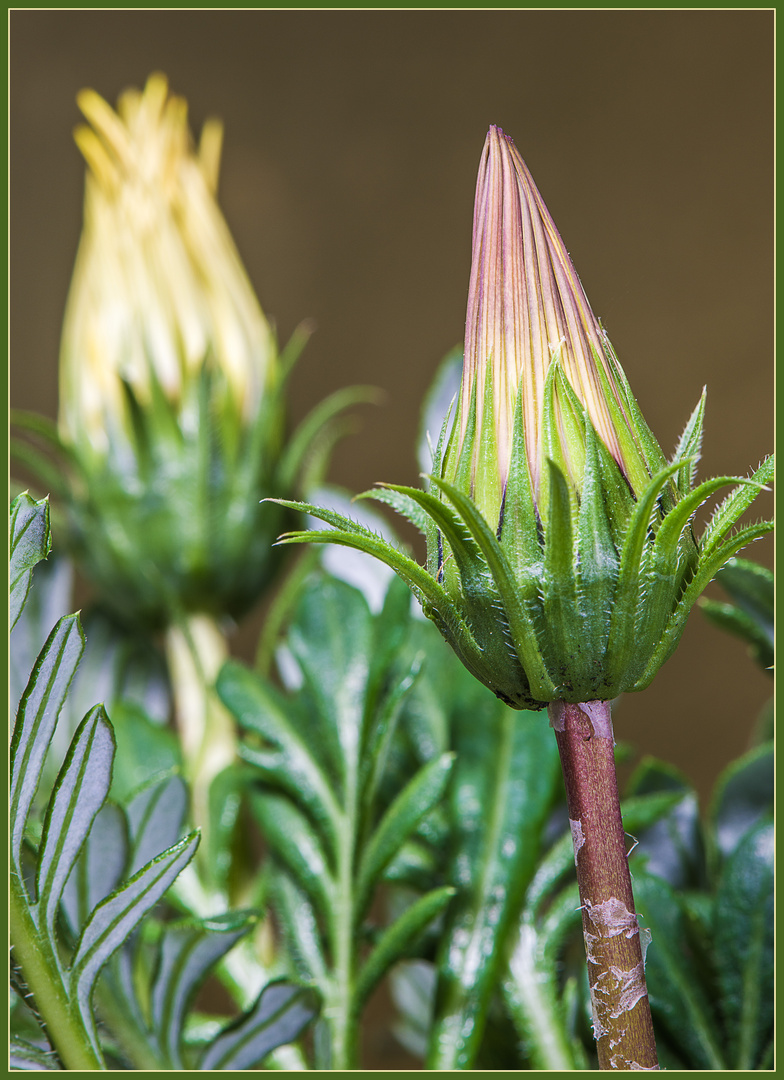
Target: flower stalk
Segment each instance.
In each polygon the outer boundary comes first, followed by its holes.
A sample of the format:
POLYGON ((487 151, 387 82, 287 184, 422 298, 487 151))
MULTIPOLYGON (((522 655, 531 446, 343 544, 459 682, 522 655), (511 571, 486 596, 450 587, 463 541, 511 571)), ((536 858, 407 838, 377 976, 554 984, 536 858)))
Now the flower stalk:
POLYGON ((236 732, 233 720, 216 695, 214 685, 221 667, 229 655, 225 634, 213 619, 204 615, 194 615, 170 627, 165 633, 165 648, 173 695, 175 718, 182 748, 186 776, 191 792, 191 806, 194 824, 201 828, 204 836, 202 851, 209 851, 208 831, 210 827, 209 792, 213 779, 236 759, 236 732))
POLYGON ((657 1069, 658 1062, 644 970, 648 933, 639 927, 635 909, 615 772, 613 731, 609 702, 603 701, 579 704, 555 702, 548 707, 560 754, 575 855, 595 1035, 600 1069, 657 1069))
POLYGON ((644 964, 621 826, 608 702, 623 692, 645 689, 678 644, 689 611, 711 579, 739 549, 773 528, 769 521, 733 528, 774 474, 772 456, 749 478, 723 476, 694 485, 706 404, 703 393, 669 462, 645 421, 606 335, 592 311, 565 246, 515 145, 498 127, 489 128, 477 182, 462 384, 455 409, 446 416, 424 490, 390 484, 366 495, 388 503, 423 531, 427 544, 426 568, 349 518, 310 505, 288 503, 328 523, 330 530, 284 534, 281 543, 334 542, 376 555, 402 577, 469 671, 515 709, 550 709, 559 745, 573 826, 596 1035, 601 1068, 657 1068, 644 976, 644 964), (698 509, 725 486, 734 486, 699 537, 692 526, 698 509))

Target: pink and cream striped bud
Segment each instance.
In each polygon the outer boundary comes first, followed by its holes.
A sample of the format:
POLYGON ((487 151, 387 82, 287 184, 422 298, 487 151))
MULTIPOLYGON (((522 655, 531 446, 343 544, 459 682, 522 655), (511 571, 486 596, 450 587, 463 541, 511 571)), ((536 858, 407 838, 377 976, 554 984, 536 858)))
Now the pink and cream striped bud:
POLYGON ((472 262, 467 309, 463 378, 455 424, 445 458, 443 477, 459 483, 470 478, 470 493, 490 523, 496 527, 506 491, 516 427, 521 424, 532 494, 541 513, 546 511, 539 499, 546 457, 554 455, 543 443, 543 421, 548 371, 557 358, 564 378, 555 383, 556 426, 560 436, 559 454, 566 476, 575 490, 580 491, 585 453, 583 410, 635 495, 650 480, 651 468, 627 403, 628 386, 603 330, 592 311, 565 246, 526 165, 511 139, 498 127, 489 128, 479 169, 474 212, 472 262), (465 453, 471 454, 471 468, 465 469, 465 453))

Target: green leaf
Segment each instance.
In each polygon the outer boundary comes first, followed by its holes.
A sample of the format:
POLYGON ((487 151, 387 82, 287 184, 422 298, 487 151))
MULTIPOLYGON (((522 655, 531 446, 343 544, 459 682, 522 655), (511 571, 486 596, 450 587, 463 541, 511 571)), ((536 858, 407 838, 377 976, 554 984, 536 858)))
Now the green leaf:
POLYGON ((538 916, 540 907, 550 903, 552 893, 567 875, 571 876, 574 868, 574 848, 572 834, 568 829, 552 844, 540 860, 526 890, 525 899, 525 911, 533 917, 538 916))
POLYGON ((689 917, 677 894, 664 881, 638 869, 634 875, 635 904, 644 924, 650 927, 652 939, 646 958, 646 978, 649 998, 657 1032, 678 1047, 686 1048, 692 1068, 725 1069, 729 1066, 724 1055, 720 1030, 717 1026, 713 1003, 700 981, 695 978, 694 941, 689 931, 689 917))
POLYGON ((119 806, 106 802, 95 817, 88 836, 65 886, 61 902, 62 908, 75 939, 77 938, 88 916, 98 903, 111 893, 120 881, 128 859, 128 827, 125 813, 119 806))
POLYGON ((640 577, 652 522, 657 510, 657 501, 669 479, 678 470, 679 464, 667 466, 655 475, 640 496, 628 523, 621 553, 615 601, 611 621, 606 655, 611 662, 607 674, 608 685, 626 685, 624 674, 631 663, 637 666, 641 653, 648 654, 653 644, 639 639, 635 634, 640 598, 640 577))
POLYGON ((653 653, 644 671, 631 689, 637 690, 646 689, 658 670, 673 652, 681 636, 689 611, 714 576, 737 551, 769 532, 774 528, 772 520, 745 526, 729 536, 724 542, 716 541, 705 555, 701 548, 698 567, 681 597, 660 639, 660 643, 653 653))
POLYGON ((275 854, 282 860, 317 905, 320 910, 330 910, 335 902, 335 882, 321 840, 306 817, 289 798, 270 793, 261 794, 254 792, 251 796, 251 806, 267 840, 275 854))
POLYGON ((10 513, 9 581, 10 601, 9 616, 11 629, 15 626, 26 600, 31 583, 33 566, 47 557, 51 548, 48 498, 36 502, 26 493, 21 493, 12 503, 10 513))
POLYGON ((716 580, 737 604, 763 628, 772 645, 773 640, 774 582, 773 572, 762 565, 743 559, 736 558, 729 561, 717 576, 716 580))
POLYGON ((371 615, 364 600, 356 590, 334 579, 324 578, 319 589, 311 589, 302 596, 297 618, 289 633, 288 643, 301 669, 317 715, 328 722, 320 724, 319 732, 331 752, 340 782, 345 784, 346 770, 357 755, 357 739, 362 737, 364 698, 372 662, 372 642, 371 615))
MULTIPOLYGON (((39 489, 66 501, 70 493, 70 486, 64 469, 54 464, 49 454, 40 450, 29 442, 12 436, 9 440, 10 458, 23 467, 34 477, 39 489)), ((73 464, 73 456, 65 452, 66 466, 73 464)))
MULTIPOLYGON (((155 774, 167 771, 180 763, 179 741, 168 725, 170 706, 163 662, 149 640, 142 640, 123 631, 101 611, 92 608, 81 619, 86 642, 80 664, 69 689, 42 771, 39 789, 50 790, 76 727, 95 701, 103 702, 112 720, 117 745, 110 796, 121 803, 155 774)), ((72 567, 68 560, 53 555, 37 568, 28 601, 11 638, 12 701, 19 702, 24 686, 22 675, 29 672, 53 625, 71 607, 72 567)))
MULTIPOLYGON (((603 343, 609 370, 617 382, 627 413, 625 417, 617 404, 615 391, 610 385, 606 367, 594 350, 595 369, 602 385, 603 397, 611 413, 614 429, 623 442, 627 442, 624 433, 628 427, 632 429, 634 442, 641 450, 646 461, 649 474, 653 476, 666 465, 662 451, 639 408, 624 371, 617 358, 608 337, 604 336, 603 343)), ((624 456, 632 463, 636 462, 637 454, 633 446, 628 446, 624 456)), ((665 489, 665 502, 668 493, 665 489)))
POLYGON ((696 792, 686 778, 675 768, 652 758, 644 758, 629 781, 628 790, 632 797, 627 797, 622 804, 624 826, 628 833, 632 832, 639 845, 633 848, 635 858, 644 858, 647 871, 660 877, 678 889, 705 888, 705 853, 696 792), (653 813, 648 820, 641 820, 629 812, 630 806, 650 807, 653 813))
POLYGON ((355 997, 359 1004, 365 1003, 372 991, 393 963, 409 955, 418 943, 418 939, 435 917, 439 914, 454 895, 455 890, 448 886, 435 889, 414 901, 396 921, 386 928, 362 966, 356 982, 355 997))
POLYGON ((69 991, 71 999, 76 1002, 84 1026, 96 1047, 98 1043, 91 1003, 96 980, 102 967, 123 942, 143 917, 163 895, 195 853, 199 840, 198 833, 192 833, 154 859, 101 903, 92 913, 83 930, 69 970, 69 991))
POLYGON ((188 920, 168 926, 161 942, 159 964, 151 992, 150 1013, 161 1051, 163 1068, 183 1069, 182 1044, 186 1016, 202 983, 213 966, 252 927, 255 917, 252 913, 245 911, 227 913, 205 920, 188 920))
POLYGON ((194 1000, 212 968, 252 926, 257 917, 251 911, 226 912, 208 919, 190 919, 168 923, 152 944, 145 940, 152 935, 142 933, 132 936, 110 960, 97 989, 100 1015, 125 1053, 133 1069, 189 1069, 194 1059, 186 1044, 185 1029, 194 1000))
POLYGON ((131 935, 126 941, 109 959, 97 984, 96 992, 97 1008, 103 1024, 124 1054, 129 1066, 136 1069, 160 1069, 164 1061, 157 1033, 149 1028, 149 972, 157 957, 157 949, 147 950, 143 932, 131 935))
POLYGON ((444 647, 443 639, 434 625, 429 621, 414 619, 409 634, 410 647, 422 657, 423 676, 417 679, 405 704, 402 725, 416 759, 420 763, 425 763, 448 749, 450 720, 454 703, 464 698, 483 694, 483 690, 477 682, 466 670, 452 650, 444 647))
MULTIPOLYGON (((442 364, 435 381, 441 383, 437 393, 440 400, 436 401, 436 388, 432 387, 421 416, 418 457, 421 473, 425 478, 425 490, 431 491, 432 485, 426 478, 430 475, 442 475, 445 447, 448 442, 448 434, 462 375, 462 352, 450 354, 442 364), (434 449, 431 437, 431 424, 437 421, 440 410, 443 409, 443 420, 438 428, 432 429, 440 432, 434 449)), ((428 572, 437 580, 441 573, 442 544, 435 522, 427 517, 425 530, 428 572)))
POLYGON ((454 755, 447 752, 422 768, 401 792, 389 808, 374 832, 361 856, 356 889, 358 918, 364 912, 379 877, 418 823, 441 799, 453 765, 454 755))
POLYGON ((437 448, 433 446, 433 440, 443 431, 445 420, 449 415, 454 399, 459 391, 462 374, 463 356, 462 347, 456 347, 447 354, 441 362, 423 400, 420 418, 418 450, 418 462, 420 470, 424 473, 438 472, 439 468, 435 463, 438 457, 437 448))
POLYGON ((253 1008, 244 1016, 221 1032, 205 1052, 200 1063, 201 1070, 243 1070, 258 1065, 272 1050, 295 1039, 316 1014, 312 994, 308 989, 281 982, 272 982, 265 987, 253 1008))
POLYGON ((107 796, 111 780, 111 770, 114 753, 114 736, 102 706, 96 706, 88 715, 77 730, 55 786, 44 822, 42 840, 39 848, 36 887, 39 924, 44 927, 56 949, 55 925, 61 896, 67 879, 96 816, 107 796))
POLYGON ((680 536, 687 523, 701 505, 722 488, 734 484, 753 486, 757 494, 760 490, 759 485, 745 479, 733 476, 720 476, 705 481, 682 497, 663 519, 657 532, 654 549, 663 565, 667 564, 674 558, 680 536))
POLYGON ((12 1036, 10 1046, 9 1068, 13 1070, 56 1071, 61 1068, 56 1055, 52 1050, 43 1049, 17 1037, 12 1036))
POLYGON ((260 735, 272 748, 257 748, 244 741, 239 748, 242 758, 257 768, 265 780, 275 782, 290 794, 300 798, 324 832, 330 851, 335 849, 335 833, 340 812, 329 779, 313 756, 305 736, 306 729, 296 723, 299 711, 297 704, 279 693, 275 688, 240 664, 229 660, 221 669, 216 686, 219 697, 246 730, 260 735))
MULTIPOLYGON (((14 711, 18 708, 31 671, 42 648, 52 628, 58 620, 69 611, 73 577, 71 564, 55 554, 37 566, 34 578, 23 609, 10 637, 9 698, 14 711)), ((92 696, 78 713, 79 721, 96 699, 92 696)), ((59 756, 57 766, 61 763, 65 747, 59 756)), ((75 727, 75 722, 71 727, 71 734, 75 727)))
POLYGON ((426 536, 432 527, 432 520, 428 514, 411 495, 407 494, 407 489, 396 486, 385 484, 376 489, 361 493, 357 498, 371 498, 388 505, 399 514, 409 520, 420 532, 426 536))
POLYGON ((56 422, 51 419, 33 411, 14 409, 10 409, 10 422, 12 427, 18 427, 26 432, 34 435, 41 439, 52 452, 60 451, 64 453, 66 449, 60 439, 56 422))
POLYGON ((735 851, 743 837, 762 820, 774 811, 774 761, 773 744, 769 743, 756 748, 729 765, 716 782, 710 808, 710 822, 713 842, 719 859, 726 859, 735 851))
MULTIPOLYGON (((671 616, 674 603, 694 569, 684 558, 683 545, 691 536, 689 521, 699 506, 722 487, 738 481, 736 477, 719 477, 704 482, 677 502, 661 522, 654 541, 648 549, 642 576, 643 603, 639 605, 634 637, 637 642, 655 643, 659 640, 671 616)), ((649 647, 641 650, 638 661, 629 665, 629 677, 635 680, 645 668, 650 654, 649 647)))
MULTIPOLYGON (((575 542, 572 518, 574 497, 563 473, 555 461, 547 457, 545 465, 549 480, 549 515, 545 535, 543 597, 543 619, 547 627, 548 638, 552 643, 552 653, 558 657, 570 657, 569 672, 579 687, 591 676, 591 672, 596 669, 596 656, 586 652, 584 647, 596 644, 604 653, 604 639, 596 641, 588 636, 578 601, 576 574, 575 542)), ((556 686, 556 698, 572 693, 575 688, 571 682, 556 686)))
POLYGON ((584 418, 585 434, 585 467, 579 511, 577 518, 578 558, 576 570, 579 608, 583 622, 581 636, 594 644, 595 654, 601 655, 606 645, 618 572, 618 558, 612 536, 602 485, 598 438, 587 414, 584 418))
POLYGON ((432 963, 420 960, 399 962, 390 973, 390 992, 397 1013, 393 1029, 394 1035, 410 1054, 419 1059, 424 1059, 431 1022, 435 987, 436 973, 432 963))
POLYGON ((774 971, 774 878, 773 874, 774 832, 771 820, 761 822, 745 835, 726 862, 717 889, 715 905, 715 950, 721 994, 719 1002, 727 1033, 732 1067, 739 1070, 748 1070, 760 1067, 760 1059, 773 1035, 774 971))
POLYGON ((286 871, 280 870, 273 879, 273 891, 287 941, 289 953, 303 978, 314 982, 324 994, 330 981, 321 941, 321 935, 314 910, 310 900, 305 892, 286 871))
POLYGON ((10 827, 12 864, 18 869, 21 864, 21 844, 28 813, 38 785, 42 766, 61 709, 84 648, 84 639, 77 615, 62 618, 52 631, 35 664, 17 714, 10 750, 10 827))
POLYGON ((469 619, 481 618, 488 603, 497 602, 497 593, 486 563, 475 540, 470 534, 464 522, 450 507, 430 493, 411 487, 384 485, 390 490, 413 501, 433 520, 451 549, 460 578, 461 587, 469 619))
MULTIPOLYGON (((561 476, 582 475, 584 468, 584 453, 581 445, 584 439, 582 423, 585 412, 563 371, 559 346, 548 368, 543 392, 541 437, 543 462, 550 461, 561 476)), ((540 504, 544 512, 549 512, 553 496, 550 485, 553 474, 552 468, 544 467, 540 477, 540 504)), ((567 512, 570 518, 577 515, 577 494, 573 486, 567 485, 566 494, 571 504, 567 512)), ((550 527, 549 516, 545 521, 545 533, 550 527)))
MULTIPOLYGON (((577 1067, 572 1046, 568 1035, 564 1005, 559 991, 555 958, 555 935, 544 932, 529 919, 524 919, 513 942, 509 964, 509 973, 504 982, 504 996, 518 1032, 522 1036, 527 1057, 533 1069, 571 1070, 577 1067)), ((569 889, 567 898, 560 905, 566 915, 558 926, 562 932, 564 924, 570 928, 580 924, 579 899, 575 889, 569 889)), ((549 922, 552 922, 555 911, 551 909, 549 922)), ((560 941, 561 932, 557 936, 560 941)))
POLYGON ((479 1046, 492 992, 498 978, 507 936, 521 908, 524 891, 534 871, 560 771, 556 742, 541 714, 512 711, 487 695, 482 709, 460 710, 453 721, 457 759, 451 787, 452 858, 448 876, 457 889, 439 949, 439 987, 428 1061, 429 1068, 471 1068, 479 1046))
POLYGON ((182 830, 188 803, 188 792, 182 779, 175 774, 161 780, 149 782, 129 803, 126 809, 130 828, 131 851, 127 872, 130 876, 160 853, 172 847, 182 830))
MULTIPOLYGON (((124 697, 110 706, 117 747, 110 796, 123 804, 130 800, 139 789, 158 780, 163 776, 178 771, 182 765, 182 751, 177 735, 169 727, 153 721, 143 708, 124 697)), ((85 674, 80 669, 79 680, 80 686, 85 674)), ((88 653, 92 630, 88 628, 88 653)))
MULTIPOLYGON (((104 806, 111 781, 114 735, 102 705, 92 708, 77 727, 48 801, 39 842, 30 850, 22 867, 22 843, 26 825, 34 829, 38 821, 27 821, 55 729, 85 645, 77 616, 67 616, 58 622, 41 650, 19 704, 11 748, 11 936, 14 961, 66 1068, 102 1068, 104 1064, 91 999, 99 970, 192 855, 198 838, 183 842, 107 896, 121 875, 127 847, 124 816, 117 808, 104 806), (24 882, 28 866, 35 879, 36 902, 32 903, 24 882), (82 922, 84 926, 74 955, 70 955, 69 927, 74 938, 82 922)), ((39 605, 43 611, 49 598, 39 605)))
POLYGON ((208 872, 211 879, 222 893, 232 899, 235 890, 237 871, 243 864, 243 854, 247 847, 245 831, 242 827, 241 810, 248 779, 248 771, 245 765, 232 763, 218 773, 210 783, 208 808, 210 827, 207 836, 208 849, 207 854, 208 872))
POLYGON ((529 589, 536 576, 536 567, 541 564, 542 555, 538 533, 539 517, 533 496, 526 445, 523 398, 524 382, 522 379, 518 391, 512 428, 511 454, 500 527, 500 540, 502 549, 508 560, 517 581, 526 581, 529 589))
MULTIPOLYGON (((324 572, 358 589, 364 596, 371 611, 376 614, 383 605, 390 581, 394 576, 394 570, 383 561, 367 553, 362 553, 339 544, 332 545, 326 544, 312 550, 324 572)), ((402 552, 403 548, 390 524, 388 516, 364 500, 361 495, 353 496, 350 492, 332 485, 322 485, 312 491, 310 496, 313 501, 357 522, 397 550, 402 552)))
POLYGON ((764 669, 771 669, 774 662, 774 585, 772 572, 759 564, 734 557, 718 572, 715 579, 735 602, 734 606, 702 599, 701 606, 705 614, 718 625, 739 636, 749 643, 751 654, 764 669))
POLYGON ((375 700, 382 693, 385 685, 389 681, 390 673, 409 635, 412 623, 411 614, 412 600, 410 591, 398 577, 390 576, 381 608, 374 616, 373 627, 373 644, 371 660, 371 676, 369 682, 369 689, 375 700))
POLYGON ((308 504, 274 500, 283 505, 306 512, 334 526, 334 530, 287 533, 277 543, 335 543, 350 547, 374 556, 393 569, 409 587, 420 602, 426 615, 448 630, 458 642, 464 642, 475 650, 477 646, 460 610, 442 587, 424 568, 381 538, 347 518, 308 504))
POLYGON ((493 533, 471 499, 455 487, 433 476, 432 481, 443 491, 454 505, 485 558, 503 605, 515 651, 530 683, 532 692, 538 700, 550 700, 555 693, 555 687, 543 663, 537 644, 536 629, 530 613, 523 602, 523 597, 533 590, 538 594, 538 586, 515 580, 510 566, 493 533))
MULTIPOLYGON (((407 699, 421 674, 421 657, 416 657, 409 668, 398 671, 396 665, 390 665, 387 671, 383 673, 385 684, 377 697, 371 690, 368 695, 368 704, 372 712, 372 720, 365 727, 358 772, 359 808, 359 817, 368 822, 373 821, 377 815, 385 777, 390 769, 390 760, 399 717, 407 699)), ((399 780, 403 784, 408 778, 399 780)))
POLYGON ((744 640, 749 646, 749 652, 760 665, 771 674, 774 663, 774 653, 771 647, 771 637, 760 629, 759 624, 739 608, 734 605, 703 598, 699 602, 700 608, 710 621, 720 628, 744 640))

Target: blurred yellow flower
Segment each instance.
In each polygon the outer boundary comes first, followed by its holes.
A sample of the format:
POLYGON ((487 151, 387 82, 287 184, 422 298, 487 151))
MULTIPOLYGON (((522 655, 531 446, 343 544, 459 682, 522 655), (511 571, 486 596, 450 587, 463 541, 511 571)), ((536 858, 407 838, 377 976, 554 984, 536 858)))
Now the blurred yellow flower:
POLYGON ((84 225, 67 306, 61 349, 60 436, 73 443, 86 436, 96 451, 107 447, 107 432, 123 414, 121 380, 128 383, 142 406, 150 401, 152 379, 174 405, 181 401, 185 382, 208 361, 223 373, 239 419, 245 421, 255 413, 277 356, 272 335, 215 198, 222 136, 221 123, 211 120, 204 125, 198 150, 194 147, 187 124, 187 104, 183 98, 169 94, 166 77, 154 73, 142 91, 128 90, 120 97, 116 113, 94 90, 82 90, 77 101, 89 124, 78 127, 74 136, 87 162, 84 225))

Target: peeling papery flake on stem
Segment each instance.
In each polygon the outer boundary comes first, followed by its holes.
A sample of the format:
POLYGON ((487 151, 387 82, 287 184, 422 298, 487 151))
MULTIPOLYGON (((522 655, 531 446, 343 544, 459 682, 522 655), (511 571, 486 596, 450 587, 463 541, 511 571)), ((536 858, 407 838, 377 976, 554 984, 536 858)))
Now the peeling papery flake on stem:
POLYGON ((643 964, 641 962, 630 970, 625 970, 613 965, 599 974, 593 986, 594 994, 602 996, 605 1000, 606 1015, 613 1019, 617 1019, 634 1008, 639 1000, 647 995, 643 964))
POLYGON ((586 900, 584 906, 589 919, 597 930, 600 937, 605 938, 611 938, 622 933, 629 939, 640 932, 637 916, 627 908, 623 901, 616 897, 611 897, 606 900, 594 905, 590 900, 586 900))
POLYGON ((579 820, 574 820, 570 819, 570 827, 573 841, 575 865, 577 865, 579 852, 585 842, 585 837, 583 831, 582 822, 579 820))

